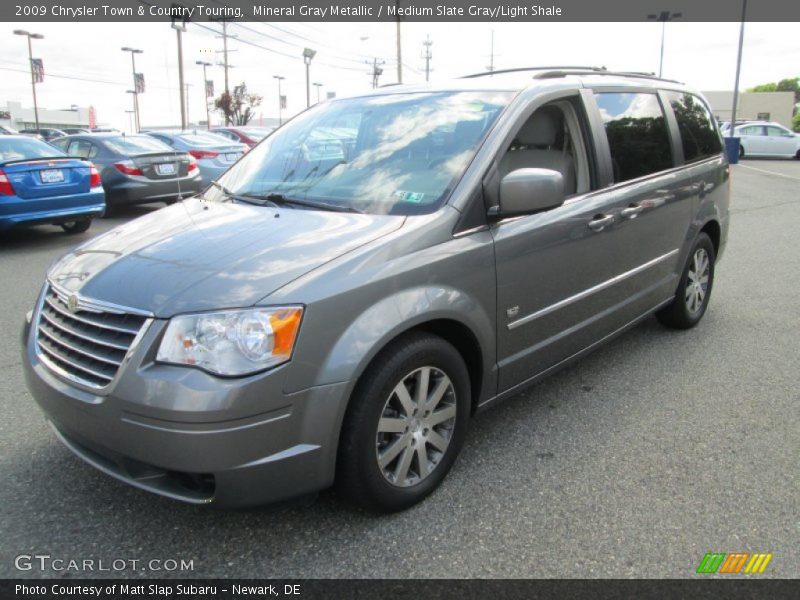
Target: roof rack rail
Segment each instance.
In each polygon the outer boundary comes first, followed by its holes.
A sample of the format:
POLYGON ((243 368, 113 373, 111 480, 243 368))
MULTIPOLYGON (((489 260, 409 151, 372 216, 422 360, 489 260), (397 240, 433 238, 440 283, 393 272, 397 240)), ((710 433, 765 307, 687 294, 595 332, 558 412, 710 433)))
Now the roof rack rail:
POLYGON ((533 75, 537 79, 543 79, 563 77, 570 75, 591 75, 612 76, 647 79, 682 84, 680 81, 659 77, 653 74, 634 72, 599 70, 594 69, 588 70, 569 70, 557 69, 533 75))
POLYGON ((503 69, 480 72, 462 76, 461 79, 483 77, 509 73, 533 71, 573 70, 597 72, 605 71, 606 67, 584 66, 535 66, 531 67, 526 67, 503 69))

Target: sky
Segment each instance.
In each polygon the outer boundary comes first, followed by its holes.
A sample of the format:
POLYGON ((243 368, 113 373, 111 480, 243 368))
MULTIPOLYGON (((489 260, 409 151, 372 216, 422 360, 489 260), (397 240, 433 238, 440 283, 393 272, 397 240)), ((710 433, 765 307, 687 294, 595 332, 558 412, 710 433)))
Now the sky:
MULTIPOLYGON (((43 34, 44 40, 34 40, 34 56, 44 60, 46 80, 36 88, 40 107, 52 109, 94 105, 99 123, 128 130, 132 83, 130 56, 119 49, 129 45, 145 51, 137 57, 137 70, 144 73, 148 91, 139 97, 142 127, 180 124, 176 32, 166 23, 0 23, 0 106, 7 101, 21 101, 25 107, 32 105, 25 38, 11 34, 15 28, 43 34)), ((661 37, 661 23, 402 23, 403 82, 424 82, 423 43, 429 35, 432 42, 431 81, 487 70, 490 60, 491 38, 494 31, 494 67, 498 69, 537 65, 594 65, 616 70, 658 72, 661 37)), ((230 86, 245 82, 250 90, 264 97, 255 117, 278 117, 277 75, 284 75, 283 90, 289 104, 284 119, 306 108, 305 70, 300 53, 306 45, 318 51, 311 64, 311 81, 322 83, 321 98, 329 91, 340 97, 361 93, 372 88, 371 67, 366 64, 375 58, 386 63, 379 84, 396 82, 395 23, 280 23, 246 22, 229 24, 227 33, 238 37, 229 40, 230 86)), ((739 23, 670 23, 666 25, 663 77, 681 80, 702 91, 731 90, 734 84, 739 23)), ((745 27, 745 41, 740 88, 800 75, 800 40, 797 23, 748 23, 745 27)), ((190 24, 183 38, 185 81, 190 84, 188 105, 191 122, 205 120, 202 68, 195 61, 221 62, 222 41, 218 36, 219 24, 190 24)), ((223 67, 213 66, 207 72, 218 94, 223 88, 223 67)), ((220 115, 212 113, 212 123, 220 123, 220 115)), ((316 98, 316 88, 311 88, 312 103, 316 98)))

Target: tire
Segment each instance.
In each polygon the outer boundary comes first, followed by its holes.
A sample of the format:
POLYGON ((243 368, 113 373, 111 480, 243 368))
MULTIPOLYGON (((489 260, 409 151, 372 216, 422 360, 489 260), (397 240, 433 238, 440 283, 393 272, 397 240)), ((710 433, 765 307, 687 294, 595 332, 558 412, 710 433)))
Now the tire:
POLYGON ((688 329, 697 325, 704 315, 708 305, 713 285, 715 266, 715 252, 713 243, 707 234, 701 232, 688 256, 675 297, 671 303, 656 313, 658 320, 665 326, 676 329, 688 329), (703 265, 703 256, 707 261, 704 269, 703 265), (698 269, 700 272, 699 279, 697 273, 698 269))
POLYGON ((745 151, 744 147, 740 145, 739 150, 739 157, 740 159, 745 157, 745 151))
POLYGON ((471 406, 470 378, 461 355, 452 345, 440 337, 425 333, 411 333, 400 338, 383 350, 366 370, 355 389, 342 428, 337 465, 336 487, 339 493, 353 503, 375 512, 392 512, 406 509, 421 501, 439 485, 452 466, 462 446, 467 429, 471 406), (427 379, 426 399, 421 403, 417 401, 418 386, 427 379), (401 400, 401 385, 408 395, 401 400))
POLYGON ((86 232, 89 228, 91 224, 91 219, 80 219, 73 221, 69 221, 61 224, 62 229, 68 234, 77 234, 86 232))

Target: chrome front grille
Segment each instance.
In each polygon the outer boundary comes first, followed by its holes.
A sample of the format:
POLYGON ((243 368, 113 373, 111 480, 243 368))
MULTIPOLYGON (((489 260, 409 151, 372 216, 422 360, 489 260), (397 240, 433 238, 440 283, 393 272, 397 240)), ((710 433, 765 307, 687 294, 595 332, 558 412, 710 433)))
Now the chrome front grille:
POLYGON ((37 345, 40 357, 52 370, 72 380, 92 388, 104 388, 113 381, 124 359, 138 337, 148 319, 146 315, 128 312, 123 308, 92 301, 59 289, 51 285, 45 292, 39 311, 37 327, 37 345))

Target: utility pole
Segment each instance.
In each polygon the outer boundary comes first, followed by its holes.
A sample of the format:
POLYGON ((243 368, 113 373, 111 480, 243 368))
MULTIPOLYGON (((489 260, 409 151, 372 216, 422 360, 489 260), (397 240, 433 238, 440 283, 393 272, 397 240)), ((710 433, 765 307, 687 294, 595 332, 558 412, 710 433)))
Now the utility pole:
POLYGON ((29 55, 29 60, 34 108, 35 122, 35 126, 38 131, 39 128, 38 103, 36 93, 36 78, 34 70, 32 52, 32 39, 44 39, 44 36, 40 34, 32 33, 22 30, 16 30, 12 33, 16 35, 22 35, 27 36, 29 55))
POLYGON ((743 48, 743 44, 747 4, 747 0, 743 0, 742 9, 742 16, 741 21, 738 47, 737 64, 735 79, 735 84, 733 92, 733 100, 731 120, 731 125, 728 131, 728 137, 734 137, 734 133, 738 103, 739 83, 743 48))
POLYGON ((278 84, 278 98, 279 126, 283 125, 282 124, 282 119, 283 99, 281 91, 281 81, 286 77, 278 75, 273 75, 273 78, 277 80, 278 84))
MULTIPOLYGON (((234 50, 229 50, 228 45, 228 39, 238 37, 235 35, 229 35, 227 32, 228 23, 231 18, 225 17, 210 20, 214 21, 219 21, 222 25, 222 35, 216 37, 220 38, 221 37, 223 41, 223 49, 221 52, 223 56, 223 60, 222 64, 224 71, 224 91, 226 95, 230 95, 229 80, 229 69, 234 68, 234 66, 230 64, 228 54, 234 50)), ((226 112, 225 120, 225 124, 229 125, 230 121, 226 112)), ((215 53, 219 54, 220 50, 215 53)))
POLYGON ((310 107, 310 68, 311 60, 315 57, 316 51, 309 48, 304 48, 302 55, 305 64, 306 72, 306 85, 307 107, 310 107))
POLYGON ((210 115, 208 97, 209 99, 208 90, 207 67, 213 64, 208 62, 202 61, 196 61, 195 65, 201 65, 203 69, 203 85, 202 87, 206 112, 207 120, 207 129, 211 130, 210 129, 210 115))
POLYGON ((430 39, 430 35, 428 34, 426 39, 423 43, 424 48, 425 46, 423 57, 425 60, 425 81, 428 82, 429 80, 430 66, 430 62, 432 58, 431 47, 433 43, 430 39))
POLYGON ((365 63, 372 66, 372 70, 370 73, 372 77, 372 87, 377 89, 378 85, 378 81, 380 76, 383 72, 381 65, 385 64, 385 60, 378 61, 377 57, 375 57, 372 62, 366 60, 365 63))
POLYGON ((676 19, 682 18, 682 12, 677 12, 673 13, 669 11, 662 11, 658 14, 649 14, 647 19, 657 21, 662 23, 660 57, 659 70, 659 77, 662 77, 665 39, 665 28, 666 22, 676 19))
POLYGON ((397 10, 396 29, 396 49, 397 71, 398 84, 403 82, 402 73, 402 58, 401 35, 401 21, 399 13, 400 4, 400 0, 395 0, 395 5, 397 10))
POLYGON ((189 107, 190 98, 189 89, 193 84, 188 83, 184 83, 185 91, 184 95, 186 104, 186 111, 187 127, 191 123, 191 119, 189 107))
POLYGON ((187 124, 184 75, 183 62, 182 34, 185 29, 185 24, 182 22, 179 23, 174 21, 172 26, 176 31, 177 38, 178 56, 179 89, 180 93, 181 129, 186 129, 187 124))
POLYGON ((491 32, 490 53, 490 63, 487 68, 489 72, 493 72, 495 70, 494 67, 494 31, 492 28, 491 32))
POLYGON ((317 88, 316 94, 317 98, 316 102, 319 103, 320 101, 320 88, 325 84, 316 82, 312 84, 317 88))
POLYGON ((133 94, 134 112, 135 110, 134 121, 136 128, 136 132, 140 131, 141 127, 138 97, 139 93, 138 92, 136 78, 135 55, 143 53, 142 49, 137 49, 130 47, 123 47, 120 49, 124 52, 130 52, 131 56, 132 71, 133 83, 134 83, 133 94))

